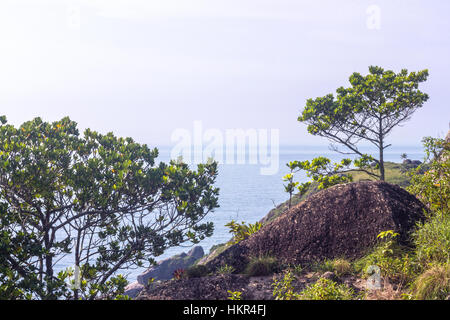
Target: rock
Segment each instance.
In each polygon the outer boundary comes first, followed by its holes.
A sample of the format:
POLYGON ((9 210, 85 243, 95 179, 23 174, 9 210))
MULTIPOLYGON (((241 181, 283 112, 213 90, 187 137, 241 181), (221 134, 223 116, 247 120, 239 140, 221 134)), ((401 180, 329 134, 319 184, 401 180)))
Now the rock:
POLYGON ((144 289, 144 285, 141 284, 136 281, 126 286, 125 289, 124 295, 126 295, 130 297, 130 298, 134 298, 137 297, 140 292, 144 289))
POLYGON ((419 160, 412 160, 411 162, 413 165, 418 166, 422 164, 423 163, 419 160))
POLYGON ((150 268, 146 271, 137 277, 137 282, 145 286, 147 285, 149 280, 153 278, 156 280, 168 280, 173 278, 173 272, 178 269, 186 269, 192 265, 199 259, 204 256, 204 252, 202 246, 196 246, 190 250, 187 254, 183 253, 173 256, 172 257, 158 262, 158 264, 150 268))
POLYGON ((410 164, 413 162, 409 159, 405 159, 405 161, 404 159, 402 163, 405 164, 410 164))
POLYGON ((232 265, 238 273, 243 270, 251 257, 269 255, 274 256, 280 263, 293 264, 307 264, 314 261, 337 258, 355 259, 362 256, 376 243, 378 234, 383 231, 390 230, 400 233, 399 240, 403 243, 408 244, 408 235, 417 222, 424 219, 423 211, 424 207, 418 199, 398 186, 380 181, 365 181, 338 185, 316 193, 284 213, 247 239, 225 250, 206 264, 212 270, 223 264, 232 265))
MULTIPOLYGON (((242 275, 233 275, 219 275, 196 278, 166 281, 160 285, 154 288, 144 290, 135 300, 227 300, 230 296, 229 290, 233 292, 237 291, 241 292, 241 298, 245 300, 269 300, 273 299, 273 276, 263 277, 249 277, 242 275)), ((296 290, 300 291, 310 282, 300 283, 295 282, 294 286, 296 290)))
POLYGON ((200 246, 194 246, 189 252, 188 250, 187 256, 195 258, 197 260, 203 257, 204 255, 204 251, 202 247, 200 246))

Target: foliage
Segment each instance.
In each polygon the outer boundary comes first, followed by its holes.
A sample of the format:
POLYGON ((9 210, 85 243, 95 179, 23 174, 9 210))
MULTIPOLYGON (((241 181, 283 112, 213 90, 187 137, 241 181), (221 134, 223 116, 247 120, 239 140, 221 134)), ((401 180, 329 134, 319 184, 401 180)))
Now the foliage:
POLYGON ((246 267, 245 272, 248 276, 264 276, 269 275, 276 271, 278 264, 277 259, 271 256, 261 256, 259 257, 251 257, 250 261, 246 267))
POLYGON ((423 266, 431 262, 440 263, 449 263, 450 259, 450 213, 436 212, 426 221, 418 224, 418 226, 412 237, 415 246, 416 258, 423 266))
POLYGON ((450 144, 442 139, 427 137, 422 140, 425 148, 426 158, 424 162, 414 170, 410 172, 412 178, 411 185, 406 189, 411 193, 417 195, 422 202, 429 208, 431 212, 441 212, 445 214, 450 212, 450 144), (428 170, 423 174, 419 174, 425 168, 428 170))
POLYGON ((333 270, 338 277, 339 277, 352 273, 352 266, 350 262, 348 260, 339 258, 332 261, 332 264, 333 270))
POLYGON ((294 274, 297 275, 301 275, 304 271, 304 269, 302 265, 300 264, 289 264, 285 266, 287 267, 283 267, 283 269, 290 271, 294 274))
MULTIPOLYGON (((359 156, 364 161, 367 156, 358 147, 359 142, 368 142, 375 146, 379 152, 379 158, 371 160, 377 164, 379 170, 379 174, 374 174, 384 181, 384 150, 390 146, 384 141, 390 132, 397 126, 408 120, 417 109, 421 107, 428 99, 428 95, 417 89, 420 83, 426 81, 428 74, 428 70, 408 73, 405 68, 398 73, 375 66, 369 66, 369 75, 363 76, 356 72, 351 75, 349 79, 351 86, 347 88, 341 87, 336 90, 336 98, 331 94, 313 99, 308 99, 305 107, 298 119, 299 121, 307 124, 309 133, 327 138, 333 143, 344 146, 347 150, 346 154, 353 154, 359 156)), ((331 144, 334 150, 342 153, 337 146, 331 144)))
POLYGON ((382 240, 369 254, 353 263, 357 272, 362 272, 363 276, 367 275, 366 271, 370 269, 371 266, 375 265, 380 268, 381 276, 385 277, 395 283, 402 285, 406 284, 412 280, 421 270, 420 266, 417 264, 414 251, 410 248, 400 245, 395 238, 399 235, 391 230, 379 233, 377 238, 382 240))
POLYGON ((442 265, 435 265, 433 266, 417 277, 413 284, 413 298, 421 300, 443 300, 447 298, 450 294, 450 264, 446 263, 448 264, 442 265))
POLYGON ((226 291, 231 295, 227 298, 230 300, 242 300, 242 296, 241 298, 242 292, 238 291, 234 291, 234 292, 230 290, 226 291))
POLYGON ((273 291, 273 295, 276 300, 299 300, 299 294, 294 292, 294 287, 292 283, 295 279, 295 277, 290 269, 284 272, 282 279, 278 279, 274 277, 272 285, 274 287, 273 291))
POLYGON ((197 278, 205 276, 208 274, 208 268, 204 265, 202 265, 198 264, 200 265, 196 265, 189 267, 186 271, 186 277, 189 278, 197 278))
POLYGON ((353 289, 349 288, 343 284, 338 284, 330 279, 320 278, 317 282, 309 286, 304 290, 299 293, 298 299, 305 300, 351 300, 355 298, 355 294, 353 289))
POLYGON ((222 275, 231 274, 235 272, 235 268, 232 266, 230 266, 226 264, 224 265, 222 265, 217 268, 216 272, 218 275, 222 275))
POLYGON ((204 216, 218 207, 218 189, 213 187, 217 174, 217 163, 198 164, 197 171, 193 171, 185 163, 178 161, 156 164, 157 150, 135 142, 132 138, 119 138, 110 133, 104 135, 88 129, 80 136, 76 123, 67 118, 51 123, 36 118, 17 127, 6 123, 5 117, 1 117, 0 134, 0 202, 4 203, 0 218, 0 247, 1 253, 0 278, 19 284, 18 291, 12 291, 8 285, 4 288, 12 298, 32 297, 38 299, 74 298, 93 299, 123 288, 123 281, 115 276, 119 271, 134 266, 141 266, 161 254, 168 248, 186 241, 197 242, 212 234, 213 223, 203 223, 204 216), (75 266, 80 266, 83 286, 79 289, 69 290, 67 282, 69 271, 56 274, 55 263, 68 254, 72 256, 75 266), (12 238, 18 245, 10 246, 12 238))
POLYGON ((250 224, 245 224, 244 220, 243 222, 242 220, 241 224, 237 223, 233 220, 228 223, 225 226, 229 228, 230 230, 229 232, 233 234, 233 239, 229 242, 232 244, 236 244, 243 240, 247 239, 250 235, 259 231, 262 226, 262 224, 258 222, 254 224, 248 223, 250 224))

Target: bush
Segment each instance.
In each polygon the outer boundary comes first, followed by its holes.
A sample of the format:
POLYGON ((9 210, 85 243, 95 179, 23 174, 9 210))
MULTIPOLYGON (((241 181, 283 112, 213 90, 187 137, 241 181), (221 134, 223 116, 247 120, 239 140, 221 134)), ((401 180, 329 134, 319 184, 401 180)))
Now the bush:
POLYGON ((413 287, 413 298, 421 300, 442 300, 447 298, 450 294, 450 264, 443 265, 436 265, 432 267, 419 276, 414 282, 413 287))
POLYGON ((292 283, 295 279, 295 277, 292 273, 291 270, 287 270, 284 274, 283 278, 279 280, 274 277, 274 282, 273 280, 272 286, 274 287, 273 294, 275 300, 297 300, 299 297, 298 293, 295 293, 294 290, 292 283))
POLYGON ((314 284, 309 286, 298 295, 298 298, 304 300, 351 300, 355 298, 355 294, 353 289, 349 288, 343 284, 338 284, 330 279, 321 278, 314 284))
POLYGON ((226 224, 225 226, 229 228, 231 230, 229 232, 233 234, 233 237, 231 241, 229 241, 233 244, 236 244, 243 240, 247 239, 250 235, 259 231, 262 226, 262 224, 258 222, 254 224, 249 223, 251 224, 246 225, 245 222, 241 222, 241 224, 237 223, 233 220, 232 221, 226 224))
POLYGON ((450 259, 450 254, 449 250, 450 246, 450 213, 437 212, 424 223, 419 224, 417 229, 413 235, 413 239, 416 249, 417 260, 423 265, 425 265, 431 261, 443 264, 448 263, 450 259))
POLYGON ((342 258, 338 258, 336 259, 326 259, 320 263, 316 262, 310 266, 313 272, 314 271, 323 273, 326 272, 334 272, 338 277, 348 274, 352 273, 353 269, 351 263, 347 260, 342 258))
POLYGON ((235 270, 235 268, 226 264, 217 268, 216 273, 219 275, 232 274, 235 270))
POLYGON ((386 278, 395 283, 400 284, 405 284, 411 281, 420 271, 420 267, 415 260, 414 251, 410 248, 399 245, 393 238, 385 240, 374 248, 373 251, 364 257, 354 262, 355 270, 366 275, 366 271, 370 266, 375 265, 380 268, 381 276, 386 278))
POLYGON ((336 274, 338 277, 346 275, 352 273, 352 268, 351 264, 348 260, 342 259, 334 259, 332 263, 333 269, 336 274))
POLYGON ((204 265, 196 265, 189 267, 186 271, 186 277, 189 278, 197 278, 205 276, 208 274, 208 268, 204 265))
POLYGON ((275 272, 277 268, 278 264, 276 259, 274 257, 268 256, 265 256, 261 257, 256 257, 251 259, 245 270, 245 273, 250 276, 264 276, 269 275, 275 272))

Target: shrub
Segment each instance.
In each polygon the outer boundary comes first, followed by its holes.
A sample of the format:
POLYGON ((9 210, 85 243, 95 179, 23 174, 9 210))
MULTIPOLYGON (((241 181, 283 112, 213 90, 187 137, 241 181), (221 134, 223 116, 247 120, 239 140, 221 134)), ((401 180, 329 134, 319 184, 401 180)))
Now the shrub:
POLYGON ((298 298, 304 300, 351 300, 355 298, 353 289, 349 288, 343 284, 338 284, 330 279, 321 278, 314 284, 309 286, 298 295, 298 298))
POLYGON ((413 284, 413 298, 421 300, 442 300, 447 298, 450 294, 450 264, 443 265, 436 265, 425 271, 424 273, 417 277, 413 284))
POLYGON ((351 264, 348 260, 342 259, 334 259, 332 263, 333 269, 336 274, 338 277, 349 274, 352 272, 352 268, 351 264))
POLYGON ((189 278, 197 278, 205 276, 208 274, 208 268, 204 265, 196 265, 189 267, 186 271, 186 277, 189 278))
POLYGON ((226 224, 225 226, 229 228, 231 233, 233 234, 233 239, 232 237, 231 243, 234 244, 238 243, 243 240, 247 239, 250 235, 259 231, 262 226, 262 224, 258 222, 254 224, 250 224, 246 225, 245 222, 241 222, 241 224, 237 223, 233 220, 232 221, 226 224))
POLYGON ((235 268, 226 264, 217 268, 216 273, 220 275, 231 274, 235 271, 235 268))
POLYGON ((298 293, 295 293, 294 290, 292 283, 295 280, 295 276, 293 275, 291 270, 287 270, 284 274, 283 278, 279 280, 278 279, 274 277, 274 282, 273 280, 272 286, 274 287, 273 291, 273 295, 276 301, 277 300, 297 300, 299 297, 298 293))
POLYGON ((415 245, 417 258, 420 263, 424 265, 432 261, 443 264, 448 263, 450 259, 450 254, 449 250, 450 246, 450 213, 436 212, 426 222, 419 224, 417 229, 413 235, 413 241, 415 245))
POLYGON ((399 245, 393 238, 386 238, 390 234, 381 233, 380 235, 385 234, 383 242, 379 243, 369 254, 353 263, 357 272, 361 272, 366 276, 366 271, 370 266, 375 265, 380 268, 381 276, 385 277, 395 283, 400 284, 405 284, 412 280, 420 271, 420 267, 415 260, 414 251, 407 247, 399 245))
POLYGON ((268 256, 264 256, 262 257, 255 257, 251 259, 245 270, 245 273, 250 276, 264 276, 269 275, 276 271, 278 265, 277 261, 274 257, 268 256))

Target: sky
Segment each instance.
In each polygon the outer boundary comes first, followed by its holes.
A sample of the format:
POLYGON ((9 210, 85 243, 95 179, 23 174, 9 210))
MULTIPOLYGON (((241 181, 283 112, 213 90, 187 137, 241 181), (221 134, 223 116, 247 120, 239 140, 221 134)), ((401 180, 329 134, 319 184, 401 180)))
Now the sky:
POLYGON ((194 121, 201 121, 204 129, 278 129, 281 145, 315 145, 328 143, 324 138, 312 137, 297 119, 307 99, 334 93, 337 87, 348 85, 348 77, 354 72, 367 74, 369 65, 377 65, 397 72, 404 68, 413 71, 429 69, 429 80, 420 87, 431 97, 404 127, 395 129, 388 139, 390 143, 401 145, 418 145, 423 136, 444 137, 449 128, 450 114, 449 96, 450 52, 450 2, 438 0, 420 1, 412 0, 380 1, 351 0, 331 1, 271 0, 88 0, 81 1, 0 0, 0 114, 6 115, 10 123, 18 125, 37 116, 51 122, 67 116, 76 121, 81 129, 89 128, 105 133, 111 131, 120 136, 131 136, 140 142, 155 146, 170 145, 173 132, 179 129, 193 130, 194 121))

